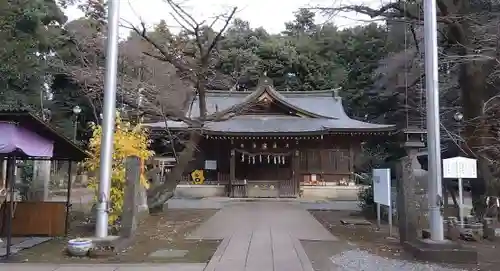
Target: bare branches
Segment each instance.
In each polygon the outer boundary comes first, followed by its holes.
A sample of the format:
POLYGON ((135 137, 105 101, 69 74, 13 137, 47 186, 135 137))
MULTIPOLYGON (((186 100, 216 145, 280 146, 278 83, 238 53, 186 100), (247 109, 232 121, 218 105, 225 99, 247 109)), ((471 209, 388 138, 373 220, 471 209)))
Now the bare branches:
MULTIPOLYGON (((121 105, 150 116, 159 116, 163 114, 167 117, 177 120, 181 119, 189 124, 200 126, 199 123, 185 118, 183 106, 190 97, 186 94, 192 91, 188 86, 183 85, 181 80, 175 75, 174 69, 167 65, 165 61, 159 61, 145 56, 141 53, 145 49, 142 40, 130 39, 121 43, 119 61, 120 62, 117 98, 121 105), (143 103, 138 102, 140 97, 143 103), (142 89, 142 94, 138 94, 142 89)), ((99 121, 99 115, 103 93, 103 87, 105 69, 104 64, 104 51, 105 45, 103 33, 96 29, 85 18, 72 22, 66 27, 67 33, 72 46, 67 46, 64 51, 56 52, 57 57, 52 59, 52 65, 59 73, 63 74, 79 86, 78 97, 85 98, 94 112, 95 121, 99 121)))
POLYGON ((187 33, 194 36, 196 41, 197 46, 200 54, 200 61, 207 61, 216 45, 227 28, 230 22, 233 18, 237 10, 236 6, 225 16, 222 14, 216 16, 214 20, 210 23, 209 28, 212 29, 216 22, 221 18, 225 17, 222 28, 217 32, 215 36, 210 43, 206 48, 201 36, 202 28, 205 24, 205 21, 198 22, 195 18, 184 10, 179 4, 172 0, 165 0, 173 10, 172 16, 176 21, 183 29, 187 33))
MULTIPOLYGON (((223 26, 219 32, 217 33, 215 37, 212 41, 208 49, 207 50, 207 54, 211 54, 210 53, 215 47, 220 40, 222 35, 225 31, 227 28, 230 22, 234 16, 237 10, 237 9, 235 6, 230 13, 226 18, 223 26)), ((215 24, 215 21, 219 18, 218 16, 214 22, 215 24)))
POLYGON ((133 25, 132 23, 125 21, 129 25, 123 26, 132 30, 140 36, 157 50, 160 55, 149 53, 151 52, 144 52, 144 54, 157 59, 161 61, 165 61, 171 63, 179 72, 183 77, 185 76, 188 78, 192 79, 194 74, 192 67, 185 61, 184 61, 182 53, 178 49, 162 44, 158 41, 154 40, 148 33, 148 31, 144 22, 141 22, 141 27, 139 28, 133 25))
POLYGON ((227 15, 218 15, 211 25, 221 18, 225 18, 222 28, 216 32, 214 37, 210 40, 209 33, 212 29, 207 28, 204 21, 198 21, 174 0, 165 0, 172 10, 172 16, 183 29, 183 32, 192 37, 192 40, 183 41, 183 43, 192 43, 196 49, 195 54, 188 54, 184 48, 175 44, 166 44, 154 39, 147 30, 143 21, 140 28, 129 23, 128 27, 136 33, 155 48, 157 54, 149 52, 145 52, 146 55, 151 56, 159 60, 171 63, 177 70, 180 75, 194 85, 199 99, 200 120, 206 119, 207 110, 205 98, 205 89, 211 72, 210 70, 211 60, 214 56, 215 48, 236 13, 237 8, 233 8, 227 15))
POLYGON ((370 16, 372 18, 381 17, 392 19, 399 19, 407 17, 416 18, 414 15, 409 13, 405 14, 406 10, 403 2, 397 1, 382 6, 378 9, 374 9, 367 6, 361 5, 348 5, 337 7, 322 7, 314 8, 328 14, 340 12, 352 12, 352 11, 366 15, 370 16))
POLYGON ((208 68, 210 58, 216 46, 236 13, 237 8, 233 8, 227 15, 220 15, 209 25, 214 25, 217 20, 224 17, 225 19, 222 28, 216 32, 215 37, 210 40, 208 44, 206 42, 207 37, 205 21, 198 21, 176 2, 171 0, 164 0, 170 6, 173 11, 171 15, 182 28, 185 33, 193 37, 194 42, 198 52, 192 56, 196 59, 191 59, 182 47, 171 44, 165 44, 153 38, 148 31, 144 22, 141 22, 140 27, 134 26, 131 22, 126 22, 126 28, 130 29, 136 33, 155 48, 157 54, 149 52, 145 52, 146 55, 153 57, 161 61, 165 61, 170 63, 177 69, 181 76, 197 86, 199 79, 199 74, 204 74, 204 77, 208 77, 204 69, 208 68))
MULTIPOLYGON (((376 9, 363 5, 344 5, 337 7, 316 7, 315 9, 331 16, 339 12, 354 12, 366 15, 373 19, 381 17, 388 21, 403 21, 417 23, 422 23, 424 18, 422 9, 421 8, 421 4, 415 2, 411 3, 403 0, 397 0, 397 1, 385 4, 376 9)), ((453 24, 455 18, 451 17, 449 13, 447 12, 449 8, 443 0, 437 0, 441 12, 438 14, 437 21, 441 23, 453 24)))
MULTIPOLYGON (((170 112, 171 108, 164 108, 161 103, 165 98, 158 98, 159 102, 157 106, 162 116, 166 131, 174 148, 173 136, 169 128, 168 120, 180 121, 186 124, 189 132, 189 139, 183 143, 183 150, 178 153, 174 150, 177 164, 166 177, 167 181, 162 184, 155 184, 148 192, 148 204, 150 208, 161 205, 173 195, 173 191, 182 178, 183 173, 197 150, 197 146, 202 137, 201 130, 204 124, 211 121, 221 121, 233 116, 227 112, 217 112, 208 114, 206 100, 206 88, 212 73, 216 74, 213 70, 213 65, 217 59, 216 48, 228 26, 235 15, 237 9, 233 8, 229 13, 216 16, 213 22, 207 25, 204 21, 197 20, 175 1, 171 0, 165 0, 171 9, 172 18, 182 27, 182 35, 167 39, 157 37, 156 33, 148 31, 144 22, 138 27, 128 22, 126 27, 130 29, 145 41, 154 50, 142 50, 143 54, 158 61, 172 65, 175 69, 178 76, 181 80, 194 87, 195 96, 189 98, 197 100, 199 116, 191 116, 183 111, 170 112), (224 18, 223 24, 219 31, 214 32, 212 28, 220 18, 224 18), (175 117, 166 117, 170 115, 175 117)), ((183 103, 184 107, 191 109, 187 104, 183 103)), ((148 104, 154 104, 154 100, 150 100, 148 104)), ((174 86, 169 86, 173 91, 174 86)))

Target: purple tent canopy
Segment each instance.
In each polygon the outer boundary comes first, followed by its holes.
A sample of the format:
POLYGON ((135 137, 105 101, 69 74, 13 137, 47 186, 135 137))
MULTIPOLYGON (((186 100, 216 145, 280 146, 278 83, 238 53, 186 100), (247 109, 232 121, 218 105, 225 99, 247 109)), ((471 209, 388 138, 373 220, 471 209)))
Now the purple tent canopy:
POLYGON ((0 122, 0 154, 7 154, 19 150, 25 154, 32 157, 46 157, 50 158, 53 156, 54 146, 54 142, 46 139, 34 132, 24 128, 14 123, 4 122, 0 122))

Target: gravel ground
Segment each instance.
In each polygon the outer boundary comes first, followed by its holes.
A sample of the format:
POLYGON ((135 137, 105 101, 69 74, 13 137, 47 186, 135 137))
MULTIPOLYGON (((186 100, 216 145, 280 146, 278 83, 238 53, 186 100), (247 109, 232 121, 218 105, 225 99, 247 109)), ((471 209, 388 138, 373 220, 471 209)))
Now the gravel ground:
POLYGON ((378 229, 374 222, 370 221, 372 225, 344 225, 341 221, 342 219, 355 220, 361 220, 364 218, 356 213, 344 211, 323 211, 312 210, 311 213, 321 224, 333 234, 339 238, 339 242, 335 243, 325 244, 306 243, 304 247, 310 258, 320 250, 322 246, 330 252, 328 255, 320 254, 323 258, 335 260, 337 266, 333 268, 328 267, 331 262, 325 261, 316 256, 317 266, 312 266, 319 271, 341 270, 350 271, 360 270, 371 271, 385 270, 410 271, 430 270, 447 271, 469 270, 494 271, 500 270, 500 259, 498 252, 498 242, 470 242, 466 245, 473 247, 478 251, 479 257, 479 264, 444 264, 440 265, 434 264, 428 264, 415 261, 412 256, 405 252, 398 240, 398 233, 397 228, 393 229, 393 237, 388 239, 388 226, 384 224, 378 229))
POLYGON ((343 252, 335 255, 330 258, 334 264, 338 266, 336 271, 461 271, 465 269, 456 269, 448 268, 433 264, 429 264, 407 261, 405 260, 389 259, 369 253, 369 252, 358 249, 343 252))

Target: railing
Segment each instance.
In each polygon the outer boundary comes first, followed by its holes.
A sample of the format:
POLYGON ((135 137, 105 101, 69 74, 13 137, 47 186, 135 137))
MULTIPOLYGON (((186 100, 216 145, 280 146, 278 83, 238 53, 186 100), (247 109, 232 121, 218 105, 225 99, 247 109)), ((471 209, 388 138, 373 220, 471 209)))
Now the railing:
MULTIPOLYGON (((214 179, 207 178, 207 176, 205 176, 205 180, 202 184, 213 185, 224 185, 229 184, 230 175, 226 173, 217 173, 217 177, 214 179)), ((190 174, 186 174, 182 176, 180 183, 181 184, 189 184, 196 185, 192 182, 190 174)))
POLYGON ((322 186, 334 185, 343 186, 348 186, 354 183, 355 185, 359 184, 358 177, 354 176, 353 173, 324 173, 320 174, 308 173, 299 173, 299 179, 301 185, 322 186), (316 180, 311 180, 311 175, 316 175, 316 180))

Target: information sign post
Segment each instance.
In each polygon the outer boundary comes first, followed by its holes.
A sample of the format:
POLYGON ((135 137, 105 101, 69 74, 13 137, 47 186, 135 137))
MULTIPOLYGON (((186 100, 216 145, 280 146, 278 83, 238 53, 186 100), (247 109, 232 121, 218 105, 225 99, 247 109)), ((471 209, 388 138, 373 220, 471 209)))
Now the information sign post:
POLYGON ((377 211, 377 221, 379 229, 380 227, 380 222, 381 218, 380 209, 380 205, 388 206, 388 215, 389 231, 389 235, 392 236, 392 213, 393 213, 392 209, 391 188, 391 178, 390 169, 386 168, 381 169, 373 169, 373 175, 372 173, 373 183, 373 188, 374 202, 376 203, 377 211))
POLYGON ((464 226, 464 214, 463 183, 463 178, 469 179, 473 179, 477 178, 477 160, 469 158, 461 157, 452 157, 454 158, 443 159, 443 178, 458 179, 459 201, 459 214, 460 224, 463 229, 464 226))

